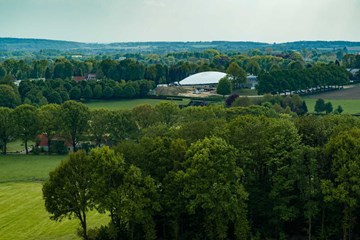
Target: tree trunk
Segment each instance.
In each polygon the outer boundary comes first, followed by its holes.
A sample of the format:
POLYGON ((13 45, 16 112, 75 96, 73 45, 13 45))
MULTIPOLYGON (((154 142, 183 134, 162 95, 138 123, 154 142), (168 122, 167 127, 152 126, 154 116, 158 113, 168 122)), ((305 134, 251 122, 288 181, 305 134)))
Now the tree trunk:
POLYGON ((72 140, 73 152, 76 152, 76 138, 74 137, 72 137, 72 140))
POLYGON ((7 140, 5 139, 3 139, 2 153, 5 155, 7 154, 7 140))
POLYGON ((311 240, 312 236, 311 232, 312 230, 312 220, 311 216, 309 216, 308 223, 308 240, 311 240))
POLYGON ((25 149, 27 155, 28 153, 28 149, 27 140, 24 141, 25 145, 25 149))
POLYGON ((87 228, 86 215, 85 211, 82 211, 83 218, 82 219, 81 223, 83 230, 83 239, 86 240, 88 239, 87 234, 87 228))
POLYGON ((323 239, 324 236, 324 228, 325 214, 324 205, 322 208, 322 213, 321 228, 321 235, 323 239))
POLYGON ((50 150, 51 143, 50 136, 48 136, 48 155, 52 154, 51 153, 51 148, 50 150))
POLYGON ((343 225, 343 240, 348 240, 348 216, 349 218, 348 213, 348 207, 346 204, 344 207, 343 225))

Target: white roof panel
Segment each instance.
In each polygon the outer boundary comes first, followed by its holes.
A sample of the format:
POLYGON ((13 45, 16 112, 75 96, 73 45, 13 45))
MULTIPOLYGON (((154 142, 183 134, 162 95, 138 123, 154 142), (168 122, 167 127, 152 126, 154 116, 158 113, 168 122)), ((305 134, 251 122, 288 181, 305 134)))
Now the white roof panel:
POLYGON ((222 72, 210 71, 206 71, 208 72, 203 72, 194 74, 186 78, 179 82, 180 85, 202 85, 213 84, 217 84, 221 78, 225 77, 227 74, 222 72))

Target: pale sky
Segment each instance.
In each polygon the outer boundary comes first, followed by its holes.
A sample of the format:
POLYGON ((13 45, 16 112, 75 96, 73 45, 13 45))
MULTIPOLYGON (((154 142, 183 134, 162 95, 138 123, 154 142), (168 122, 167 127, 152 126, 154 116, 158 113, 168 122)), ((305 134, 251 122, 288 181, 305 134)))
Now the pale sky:
POLYGON ((145 41, 213 41, 220 40, 235 41, 284 42, 302 40, 339 40, 360 41, 360 0, 0 0, 0 37, 42 38, 86 42, 99 42, 103 43, 114 42, 145 41))

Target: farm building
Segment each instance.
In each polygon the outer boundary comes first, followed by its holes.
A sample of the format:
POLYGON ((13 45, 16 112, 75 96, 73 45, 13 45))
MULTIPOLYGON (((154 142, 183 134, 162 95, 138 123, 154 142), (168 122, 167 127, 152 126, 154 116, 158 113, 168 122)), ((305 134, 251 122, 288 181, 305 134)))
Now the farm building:
MULTIPOLYGON (((206 71, 208 72, 203 72, 194 74, 186 78, 179 82, 180 87, 181 86, 191 86, 195 88, 211 89, 215 89, 217 85, 220 80, 221 79, 227 75, 226 73, 213 71, 206 71)), ((253 75, 249 75, 247 78, 247 83, 242 85, 242 87, 247 88, 254 88, 257 83, 257 77, 253 75)))

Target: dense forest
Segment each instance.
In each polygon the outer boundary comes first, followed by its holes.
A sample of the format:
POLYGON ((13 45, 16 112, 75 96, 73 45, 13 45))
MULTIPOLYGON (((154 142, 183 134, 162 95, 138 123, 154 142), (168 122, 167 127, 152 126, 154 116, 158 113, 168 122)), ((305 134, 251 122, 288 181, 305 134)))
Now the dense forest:
MULTIPOLYGON (((49 142, 50 154, 59 151, 59 135, 70 140, 77 152, 72 154, 55 170, 50 174, 50 178, 44 185, 43 190, 46 207, 55 221, 71 216, 79 220, 83 230, 79 233, 86 239, 288 239, 294 237, 313 239, 356 239, 360 233, 357 227, 360 195, 359 191, 360 122, 358 118, 347 115, 307 115, 299 116, 294 113, 279 113, 269 106, 227 107, 218 104, 205 107, 189 107, 181 109, 173 103, 162 103, 153 107, 149 105, 140 105, 131 110, 114 111, 104 110, 90 110, 79 102, 69 101, 61 105, 49 104, 37 109, 30 105, 21 105, 14 109, 0 108, 0 134, 3 143, 19 136, 25 143, 42 133, 57 141, 49 142), (86 215, 91 208, 110 216, 110 225, 95 229, 87 229, 86 215), (93 142, 93 151, 89 145, 85 142, 93 142)), ((273 102, 277 97, 268 96, 264 101, 273 102)), ((40 154, 42 150, 33 149, 34 154, 40 154)))
MULTIPOLYGON (((204 107, 190 107, 180 110, 175 104, 163 103, 154 107, 142 105, 128 111, 89 110, 78 102, 68 102, 62 105, 47 105, 37 110, 44 122, 28 117, 24 118, 39 123, 38 130, 53 136, 59 132, 74 139, 94 139, 97 145, 109 145, 113 148, 96 148, 87 153, 81 150, 73 154, 52 173, 43 188, 46 207, 56 221, 69 215, 79 219, 85 231, 82 236, 97 239, 287 239, 294 237, 325 239, 352 239, 359 235, 357 224, 358 219, 359 189, 360 123, 358 118, 346 115, 306 116, 297 117, 275 111, 264 106, 236 107, 225 108, 219 105, 204 107), (86 229, 86 212, 95 208, 100 212, 111 216, 110 224, 99 229, 86 229)), ((37 111, 26 105, 11 111, 18 115, 22 112, 36 116, 37 111)))

